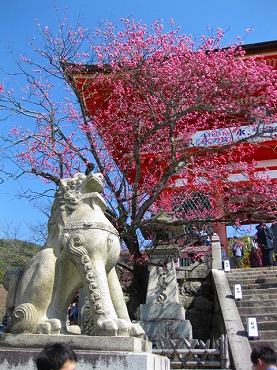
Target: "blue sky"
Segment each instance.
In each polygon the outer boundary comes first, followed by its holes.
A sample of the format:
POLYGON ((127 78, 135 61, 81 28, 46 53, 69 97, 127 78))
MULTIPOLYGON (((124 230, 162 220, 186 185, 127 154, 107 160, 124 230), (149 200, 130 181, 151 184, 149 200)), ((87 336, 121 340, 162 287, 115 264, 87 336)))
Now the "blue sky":
MULTIPOLYGON (((245 37, 246 29, 253 28, 245 40, 245 44, 277 40, 277 0, 271 0, 208 0, 189 1, 185 0, 115 0, 96 1, 92 0, 59 0, 55 1, 47 0, 12 0, 6 1, 0 0, 0 66, 13 70, 10 56, 7 52, 7 46, 11 46, 16 53, 31 52, 28 46, 28 37, 38 37, 35 20, 38 19, 41 25, 56 29, 58 22, 54 8, 54 3, 59 10, 62 17, 66 8, 69 23, 74 23, 79 16, 83 27, 94 28, 104 19, 114 21, 123 17, 131 17, 138 21, 140 20, 147 24, 159 19, 163 20, 165 26, 169 26, 169 18, 173 19, 176 26, 180 26, 183 33, 196 36, 205 34, 208 25, 213 31, 221 27, 226 33, 226 43, 238 36, 245 37)), ((17 230, 17 238, 31 239, 31 235, 27 225, 38 220, 45 221, 46 219, 37 208, 32 207, 27 200, 17 198, 18 192, 23 191, 31 187, 38 190, 46 187, 33 180, 24 179, 0 184, 0 238, 5 236, 1 230, 9 227, 11 231, 17 230)), ((2 78, 0 71, 0 83, 2 78)))

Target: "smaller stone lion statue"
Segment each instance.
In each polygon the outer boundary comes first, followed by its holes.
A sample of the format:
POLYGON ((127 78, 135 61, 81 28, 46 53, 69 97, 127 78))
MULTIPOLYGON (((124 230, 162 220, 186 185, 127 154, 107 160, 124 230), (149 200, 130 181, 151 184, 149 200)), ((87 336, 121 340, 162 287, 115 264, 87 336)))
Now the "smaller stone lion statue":
POLYGON ((8 291, 7 304, 7 314, 9 323, 6 331, 11 333, 58 334, 70 333, 66 324, 68 308, 74 295, 79 289, 84 288, 89 301, 90 311, 96 330, 96 335, 121 336, 135 336, 144 338, 145 334, 140 325, 131 323, 127 310, 121 287, 115 270, 115 266, 118 260, 120 251, 120 242, 118 233, 105 215, 106 203, 100 194, 103 190, 102 175, 90 173, 87 176, 78 172, 73 178, 62 179, 55 196, 48 225, 48 236, 45 246, 29 262, 24 270, 17 268, 8 271, 4 277, 3 284, 8 291))

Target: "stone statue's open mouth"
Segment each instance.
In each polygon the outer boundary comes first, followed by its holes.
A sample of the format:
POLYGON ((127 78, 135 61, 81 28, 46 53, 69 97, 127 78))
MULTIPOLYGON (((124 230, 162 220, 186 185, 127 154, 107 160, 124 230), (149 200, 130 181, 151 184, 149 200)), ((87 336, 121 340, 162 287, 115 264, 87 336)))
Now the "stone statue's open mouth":
POLYGON ((93 174, 91 171, 82 182, 79 188, 82 193, 101 192, 103 191, 103 176, 100 174, 93 174))

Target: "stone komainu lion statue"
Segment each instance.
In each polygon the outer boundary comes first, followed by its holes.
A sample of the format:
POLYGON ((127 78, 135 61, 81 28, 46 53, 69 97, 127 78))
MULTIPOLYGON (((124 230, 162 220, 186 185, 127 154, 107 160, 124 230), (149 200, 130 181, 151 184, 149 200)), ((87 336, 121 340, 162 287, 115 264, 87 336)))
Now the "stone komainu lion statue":
POLYGON ((103 190, 102 175, 89 173, 88 177, 78 172, 73 178, 61 180, 52 206, 51 215, 48 224, 48 236, 45 247, 31 259, 24 270, 16 268, 7 272, 3 280, 4 287, 8 290, 7 305, 7 314, 9 323, 6 331, 12 333, 41 333, 50 334, 69 333, 66 323, 67 310, 75 292, 84 287, 89 302, 91 315, 98 335, 117 336, 115 335, 144 337, 144 332, 140 325, 131 323, 128 314, 120 284, 115 269, 120 254, 120 243, 118 233, 103 213, 107 208, 105 202, 99 193, 103 190))

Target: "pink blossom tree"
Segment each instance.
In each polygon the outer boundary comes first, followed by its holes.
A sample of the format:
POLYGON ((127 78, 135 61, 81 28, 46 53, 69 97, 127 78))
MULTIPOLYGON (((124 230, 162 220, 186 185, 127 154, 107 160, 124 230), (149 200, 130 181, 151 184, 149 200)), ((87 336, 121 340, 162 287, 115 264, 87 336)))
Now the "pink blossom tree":
MULTIPOLYGON (((262 216, 269 219, 277 219, 276 204, 272 200, 272 194, 276 193, 276 185, 260 170, 257 177, 257 153, 265 146, 274 152, 273 144, 276 139, 277 74, 262 58, 246 57, 244 50, 239 44, 222 45, 224 36, 222 30, 218 30, 216 35, 195 40, 185 35, 172 22, 170 32, 164 32, 160 21, 148 26, 125 18, 115 24, 105 23, 102 28, 94 31, 84 29, 78 24, 72 28, 65 19, 54 36, 48 27, 40 28, 41 40, 39 48, 33 44, 36 58, 30 59, 22 55, 17 63, 19 74, 4 77, 0 84, 0 109, 7 114, 4 128, 10 132, 2 137, 3 147, 1 151, 6 165, 10 159, 17 165, 19 172, 39 177, 44 181, 58 183, 61 178, 73 175, 76 171, 94 170, 103 174, 105 181, 105 196, 109 204, 109 216, 115 224, 125 245, 134 258, 131 312, 145 299, 146 267, 135 262, 141 259, 142 240, 138 231, 150 217, 162 209, 173 214, 172 222, 177 224, 215 222, 245 222, 262 216), (193 195, 204 194, 210 206, 190 208, 183 206, 193 195), (15 118, 23 123, 14 125, 15 118), (20 81, 20 88, 16 89, 16 81, 20 81)), ((2 167, 2 171, 8 172, 9 168, 2 167)))

